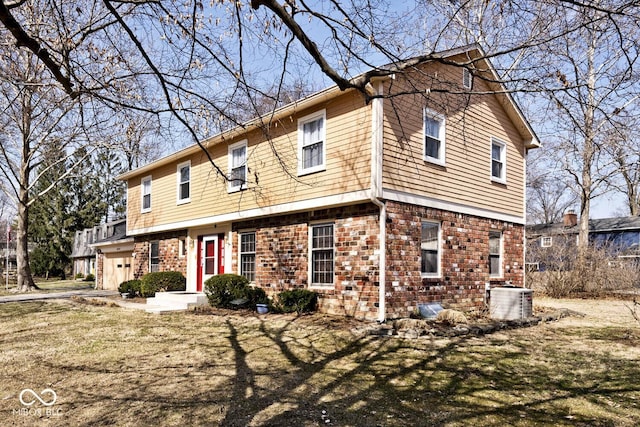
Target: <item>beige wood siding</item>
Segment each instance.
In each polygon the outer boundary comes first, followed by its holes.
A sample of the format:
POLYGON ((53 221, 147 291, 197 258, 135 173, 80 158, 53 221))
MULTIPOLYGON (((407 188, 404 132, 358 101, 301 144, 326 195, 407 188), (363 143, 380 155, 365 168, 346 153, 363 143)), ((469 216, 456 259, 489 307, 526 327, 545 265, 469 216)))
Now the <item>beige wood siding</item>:
MULTIPOLYGON (((440 89, 445 92, 462 91, 462 69, 440 64, 432 65, 418 73, 412 73, 412 85, 400 76, 386 87, 392 93, 418 89, 423 93, 416 95, 402 95, 385 100, 384 111, 384 133, 383 188, 405 192, 481 209, 487 209, 509 215, 523 217, 525 151, 524 142, 495 95, 478 95, 439 93, 440 89), (423 110, 424 106, 446 116, 446 142, 445 167, 424 161, 423 110), (507 158, 506 185, 491 181, 491 137, 495 137, 507 144, 507 158)), ((480 78, 475 78, 473 90, 478 92, 489 91, 487 85, 480 78)))
POLYGON ((371 137, 370 106, 366 104, 362 96, 355 92, 347 92, 315 108, 300 111, 296 114, 272 123, 267 130, 253 130, 244 135, 217 143, 208 150, 218 167, 228 174, 228 146, 247 139, 248 190, 229 193, 227 184, 201 151, 186 157, 176 158, 175 162, 132 177, 128 181, 128 230, 137 229, 241 211, 250 209, 367 189, 370 185, 370 151, 371 137), (298 118, 322 110, 326 109, 326 170, 298 177, 297 153, 298 141, 298 118), (191 162, 190 203, 177 204, 177 165, 188 160, 191 162), (151 212, 141 213, 141 178, 152 176, 151 212))

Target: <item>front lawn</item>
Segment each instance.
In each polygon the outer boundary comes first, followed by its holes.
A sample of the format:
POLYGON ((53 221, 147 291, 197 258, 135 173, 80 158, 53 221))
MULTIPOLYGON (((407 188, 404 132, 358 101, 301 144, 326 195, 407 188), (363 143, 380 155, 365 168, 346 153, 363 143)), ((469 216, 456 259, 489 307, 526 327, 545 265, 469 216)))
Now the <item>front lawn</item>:
POLYGON ((114 307, 67 303, 35 302, 0 304, 0 425, 116 425, 333 426, 537 426, 542 425, 593 426, 634 426, 640 424, 640 331, 622 302, 617 301, 616 319, 599 319, 596 313, 523 329, 508 330, 482 337, 400 339, 353 335, 353 322, 319 315, 310 316, 200 315, 185 313, 160 316, 114 307), (51 392, 41 393, 45 389, 53 390, 58 398, 50 407, 37 402, 25 407, 18 397, 26 388, 42 395, 44 403, 51 403, 51 392))
MULTIPOLYGON (((89 289, 93 288, 96 284, 92 281, 74 280, 72 279, 68 280, 52 279, 46 280, 43 278, 36 278, 34 280, 36 284, 40 289, 34 292, 42 292, 46 293, 55 292, 62 292, 74 290, 89 289)), ((8 290, 5 281, 0 286, 0 296, 13 295, 16 293, 16 284, 14 278, 13 282, 9 281, 8 290)))

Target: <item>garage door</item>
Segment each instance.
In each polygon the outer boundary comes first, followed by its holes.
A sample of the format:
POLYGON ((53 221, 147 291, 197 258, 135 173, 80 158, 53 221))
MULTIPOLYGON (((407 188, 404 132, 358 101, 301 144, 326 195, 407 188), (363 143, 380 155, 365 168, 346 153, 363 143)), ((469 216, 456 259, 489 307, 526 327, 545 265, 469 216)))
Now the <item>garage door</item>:
POLYGON ((103 289, 108 290, 117 290, 120 283, 124 281, 133 279, 133 271, 132 256, 125 256, 121 253, 104 253, 103 280, 103 289))

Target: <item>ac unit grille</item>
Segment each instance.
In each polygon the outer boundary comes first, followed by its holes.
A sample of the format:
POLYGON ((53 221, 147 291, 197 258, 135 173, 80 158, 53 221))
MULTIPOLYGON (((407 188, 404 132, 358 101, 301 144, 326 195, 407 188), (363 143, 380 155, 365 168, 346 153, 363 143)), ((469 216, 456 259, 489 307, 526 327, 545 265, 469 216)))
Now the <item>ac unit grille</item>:
POLYGON ((514 320, 527 318, 532 316, 532 306, 533 294, 532 290, 523 288, 506 287, 504 288, 492 288, 490 291, 490 317, 494 319, 503 320, 514 320))

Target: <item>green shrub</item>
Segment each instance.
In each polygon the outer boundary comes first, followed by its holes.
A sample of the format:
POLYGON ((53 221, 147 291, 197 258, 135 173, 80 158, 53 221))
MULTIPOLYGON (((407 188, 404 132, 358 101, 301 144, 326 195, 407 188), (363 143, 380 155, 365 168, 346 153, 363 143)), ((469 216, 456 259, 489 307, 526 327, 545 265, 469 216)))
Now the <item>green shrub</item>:
POLYGON ((84 279, 84 274, 82 273, 78 273, 75 275, 75 279, 84 279))
POLYGON ((276 306, 275 305, 276 310, 286 313, 297 312, 295 313, 314 312, 317 308, 317 293, 304 289, 295 289, 284 291, 278 294, 276 306))
POLYGON ((137 279, 125 281, 119 285, 118 289, 120 293, 128 293, 133 296, 140 295, 141 287, 141 280, 137 279))
POLYGON ((249 282, 245 277, 234 274, 224 274, 214 276, 206 280, 204 286, 204 291, 208 299, 211 306, 219 308, 238 308, 237 304, 230 303, 235 300, 244 300, 245 302, 240 305, 249 307, 255 310, 256 303, 267 303, 269 301, 265 292, 262 288, 249 286, 249 282))
POLYGON ((91 281, 95 281, 95 277, 94 275, 90 273, 85 276, 84 281, 88 281, 87 282, 91 281))
POLYGON ((140 295, 143 297, 154 297, 156 292, 169 291, 186 291, 186 279, 181 272, 167 271, 165 272, 154 272, 144 275, 141 280, 140 291, 140 295))

